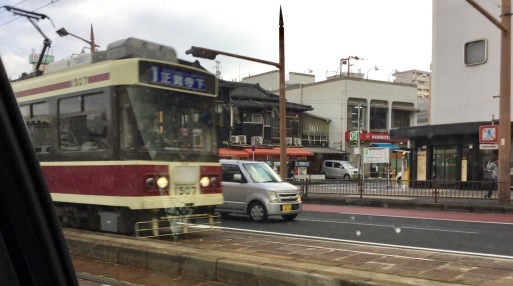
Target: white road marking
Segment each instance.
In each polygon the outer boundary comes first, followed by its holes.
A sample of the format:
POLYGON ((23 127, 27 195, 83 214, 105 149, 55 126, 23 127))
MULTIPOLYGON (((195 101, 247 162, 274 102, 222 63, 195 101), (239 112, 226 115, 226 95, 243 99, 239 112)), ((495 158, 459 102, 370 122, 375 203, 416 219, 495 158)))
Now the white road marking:
POLYGON ((478 234, 478 232, 462 231, 449 230, 445 229, 427 228, 416 227, 400 226, 396 225, 378 224, 363 223, 353 222, 348 222, 332 221, 324 220, 304 219, 298 219, 296 220, 315 222, 322 222, 329 223, 342 224, 361 225, 368 226, 397 228, 398 227, 402 229, 407 229, 426 230, 430 231, 447 232, 457 233, 474 234, 478 234))

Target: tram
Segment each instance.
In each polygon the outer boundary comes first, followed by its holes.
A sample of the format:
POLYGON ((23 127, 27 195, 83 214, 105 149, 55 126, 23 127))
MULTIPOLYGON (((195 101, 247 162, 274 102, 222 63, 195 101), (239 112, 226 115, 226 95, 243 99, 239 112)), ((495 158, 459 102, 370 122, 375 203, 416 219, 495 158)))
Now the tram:
POLYGON ((48 65, 44 73, 35 72, 12 82, 19 106, 61 221, 63 226, 78 227, 121 233, 136 233, 140 222, 149 222, 156 229, 165 218, 198 215, 212 216, 216 206, 223 202, 214 105, 218 92, 217 78, 198 65, 178 59, 174 48, 134 38, 128 38, 108 44, 106 50, 83 54, 48 65))

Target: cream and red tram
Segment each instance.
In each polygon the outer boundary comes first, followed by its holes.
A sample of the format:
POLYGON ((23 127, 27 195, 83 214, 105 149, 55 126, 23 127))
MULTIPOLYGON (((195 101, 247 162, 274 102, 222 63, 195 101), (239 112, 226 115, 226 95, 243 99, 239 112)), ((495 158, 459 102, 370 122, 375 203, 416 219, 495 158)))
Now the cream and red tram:
POLYGON ((106 50, 82 55, 48 65, 43 75, 20 78, 12 83, 25 122, 63 225, 76 227, 86 225, 90 228, 125 233, 133 232, 136 224, 143 221, 153 221, 171 215, 189 215, 193 213, 213 214, 214 207, 222 203, 214 102, 217 96, 218 84, 215 76, 192 64, 178 59, 173 48, 132 38, 110 43, 106 50))

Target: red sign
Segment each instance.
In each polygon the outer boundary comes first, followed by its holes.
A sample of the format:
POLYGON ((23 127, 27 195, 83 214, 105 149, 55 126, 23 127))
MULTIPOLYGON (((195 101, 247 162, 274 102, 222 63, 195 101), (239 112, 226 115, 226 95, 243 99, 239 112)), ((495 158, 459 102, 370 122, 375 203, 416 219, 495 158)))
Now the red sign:
POLYGON ((483 125, 485 126, 480 126, 479 133, 479 137, 480 143, 497 143, 498 141, 498 126, 496 125, 483 125))
MULTIPOLYGON (((374 133, 370 132, 368 133, 364 132, 360 134, 360 140, 363 141, 371 141, 390 142, 397 142, 404 141, 406 140, 391 139, 389 133, 374 133)), ((349 140, 350 138, 350 132, 345 132, 345 140, 349 140)))

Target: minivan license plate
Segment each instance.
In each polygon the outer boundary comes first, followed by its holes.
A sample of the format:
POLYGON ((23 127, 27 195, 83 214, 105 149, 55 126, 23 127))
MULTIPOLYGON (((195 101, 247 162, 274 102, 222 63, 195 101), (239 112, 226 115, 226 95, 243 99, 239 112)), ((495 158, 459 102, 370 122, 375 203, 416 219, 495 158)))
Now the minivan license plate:
POLYGON ((290 212, 292 210, 292 206, 289 204, 285 205, 282 205, 282 211, 285 212, 290 212))

